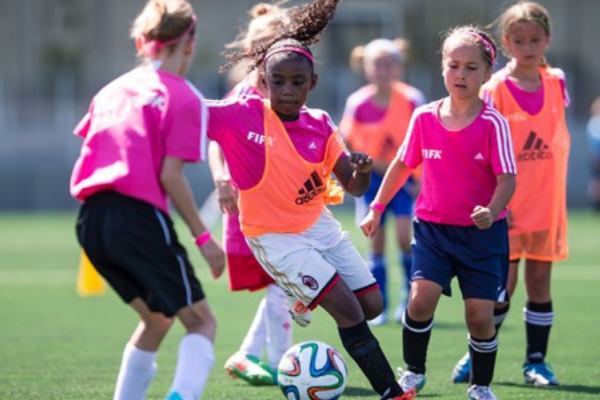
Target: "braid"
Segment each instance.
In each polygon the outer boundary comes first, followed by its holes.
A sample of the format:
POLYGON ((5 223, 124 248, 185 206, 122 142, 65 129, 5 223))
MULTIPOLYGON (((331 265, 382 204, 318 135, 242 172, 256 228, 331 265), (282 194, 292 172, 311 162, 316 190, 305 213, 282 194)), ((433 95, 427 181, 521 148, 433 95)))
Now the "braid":
POLYGON ((313 0, 312 3, 300 6, 290 8, 286 13, 285 17, 281 17, 274 21, 274 28, 275 34, 272 39, 264 43, 249 51, 235 51, 224 54, 228 62, 218 69, 221 72, 226 72, 241 60, 248 59, 252 60, 249 66, 250 71, 254 69, 261 64, 268 50, 276 43, 284 39, 291 39, 298 42, 305 47, 318 42, 321 38, 322 33, 333 18, 338 5, 341 0, 313 0))

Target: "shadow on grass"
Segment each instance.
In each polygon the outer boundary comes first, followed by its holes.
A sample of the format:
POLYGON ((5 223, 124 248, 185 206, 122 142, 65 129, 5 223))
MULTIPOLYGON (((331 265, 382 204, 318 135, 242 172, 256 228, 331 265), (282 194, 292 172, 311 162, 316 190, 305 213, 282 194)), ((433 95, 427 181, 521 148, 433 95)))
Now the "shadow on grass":
MULTIPOLYGON (((344 393, 344 397, 348 396, 363 397, 368 397, 372 398, 376 394, 373 390, 365 388, 359 387, 347 387, 344 393)), ((440 394, 431 393, 426 394, 422 394, 418 395, 418 398, 431 398, 440 397, 440 394)))
POLYGON ((564 385, 549 387, 537 387, 527 384, 520 384, 512 382, 498 382, 494 385, 518 388, 522 389, 555 391, 561 391, 574 393, 595 394, 600 394, 600 386, 569 385, 564 385))

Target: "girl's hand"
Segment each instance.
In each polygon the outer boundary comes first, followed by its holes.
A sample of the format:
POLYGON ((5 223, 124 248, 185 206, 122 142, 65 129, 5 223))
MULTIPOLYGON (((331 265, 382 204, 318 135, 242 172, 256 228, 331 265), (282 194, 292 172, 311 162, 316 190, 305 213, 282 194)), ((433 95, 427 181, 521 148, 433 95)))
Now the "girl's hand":
POLYGON ((218 242, 211 238, 207 243, 199 247, 200 251, 207 262, 214 278, 219 278, 223 274, 225 267, 225 254, 222 248, 218 242))
POLYGON ((482 206, 476 206, 473 211, 471 215, 472 220, 479 229, 484 230, 490 228, 494 221, 494 217, 490 209, 482 206))
POLYGON ((370 239, 374 236, 376 232, 379 227, 381 218, 381 212, 371 209, 370 209, 368 214, 362 221, 360 226, 362 230, 366 237, 370 239))
POLYGON ((370 173, 373 168, 373 161, 371 157, 365 153, 361 152, 352 152, 350 155, 350 161, 349 159, 351 165, 354 170, 360 173, 370 173))
POLYGON ((217 190, 217 198, 222 212, 229 214, 234 214, 238 212, 237 203, 238 197, 238 193, 235 187, 231 183, 228 179, 220 179, 214 182, 217 190))

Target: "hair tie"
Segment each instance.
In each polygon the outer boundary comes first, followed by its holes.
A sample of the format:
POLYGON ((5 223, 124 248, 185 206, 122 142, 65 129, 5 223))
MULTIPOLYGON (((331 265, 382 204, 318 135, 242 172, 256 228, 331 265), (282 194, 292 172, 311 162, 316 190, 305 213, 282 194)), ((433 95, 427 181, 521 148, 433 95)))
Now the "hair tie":
POLYGON ((309 59, 312 64, 314 64, 314 57, 307 51, 301 48, 290 46, 284 46, 269 51, 265 56, 262 63, 266 63, 267 59, 274 55, 275 54, 283 52, 292 52, 304 55, 305 56, 309 59))
POLYGON ((467 35, 475 38, 479 40, 483 43, 486 50, 490 55, 491 57, 492 65, 495 63, 496 57, 494 48, 492 44, 482 35, 475 31, 470 30, 465 32, 467 35))

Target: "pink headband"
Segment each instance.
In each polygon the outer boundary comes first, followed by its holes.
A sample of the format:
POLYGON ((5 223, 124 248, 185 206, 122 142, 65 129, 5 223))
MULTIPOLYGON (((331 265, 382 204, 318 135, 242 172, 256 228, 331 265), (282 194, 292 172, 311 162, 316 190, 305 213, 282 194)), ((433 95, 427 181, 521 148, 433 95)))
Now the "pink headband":
POLYGON ((266 63, 267 59, 274 55, 275 54, 282 52, 293 52, 301 54, 307 57, 310 61, 310 62, 314 64, 314 59, 312 55, 310 53, 303 49, 297 47, 289 46, 283 46, 285 47, 280 47, 272 50, 267 53, 263 60, 263 63, 266 63))
POLYGON ((180 35, 173 39, 166 41, 162 42, 158 40, 147 40, 146 36, 141 35, 142 45, 142 53, 152 56, 156 54, 160 49, 173 44, 179 41, 192 31, 191 30, 195 27, 197 19, 196 15, 192 15, 192 20, 190 24, 186 30, 180 35))
POLYGON ((491 56, 491 60, 493 65, 495 62, 495 53, 493 45, 482 35, 474 31, 466 31, 465 34, 469 36, 473 37, 479 40, 483 43, 486 50, 491 56))

